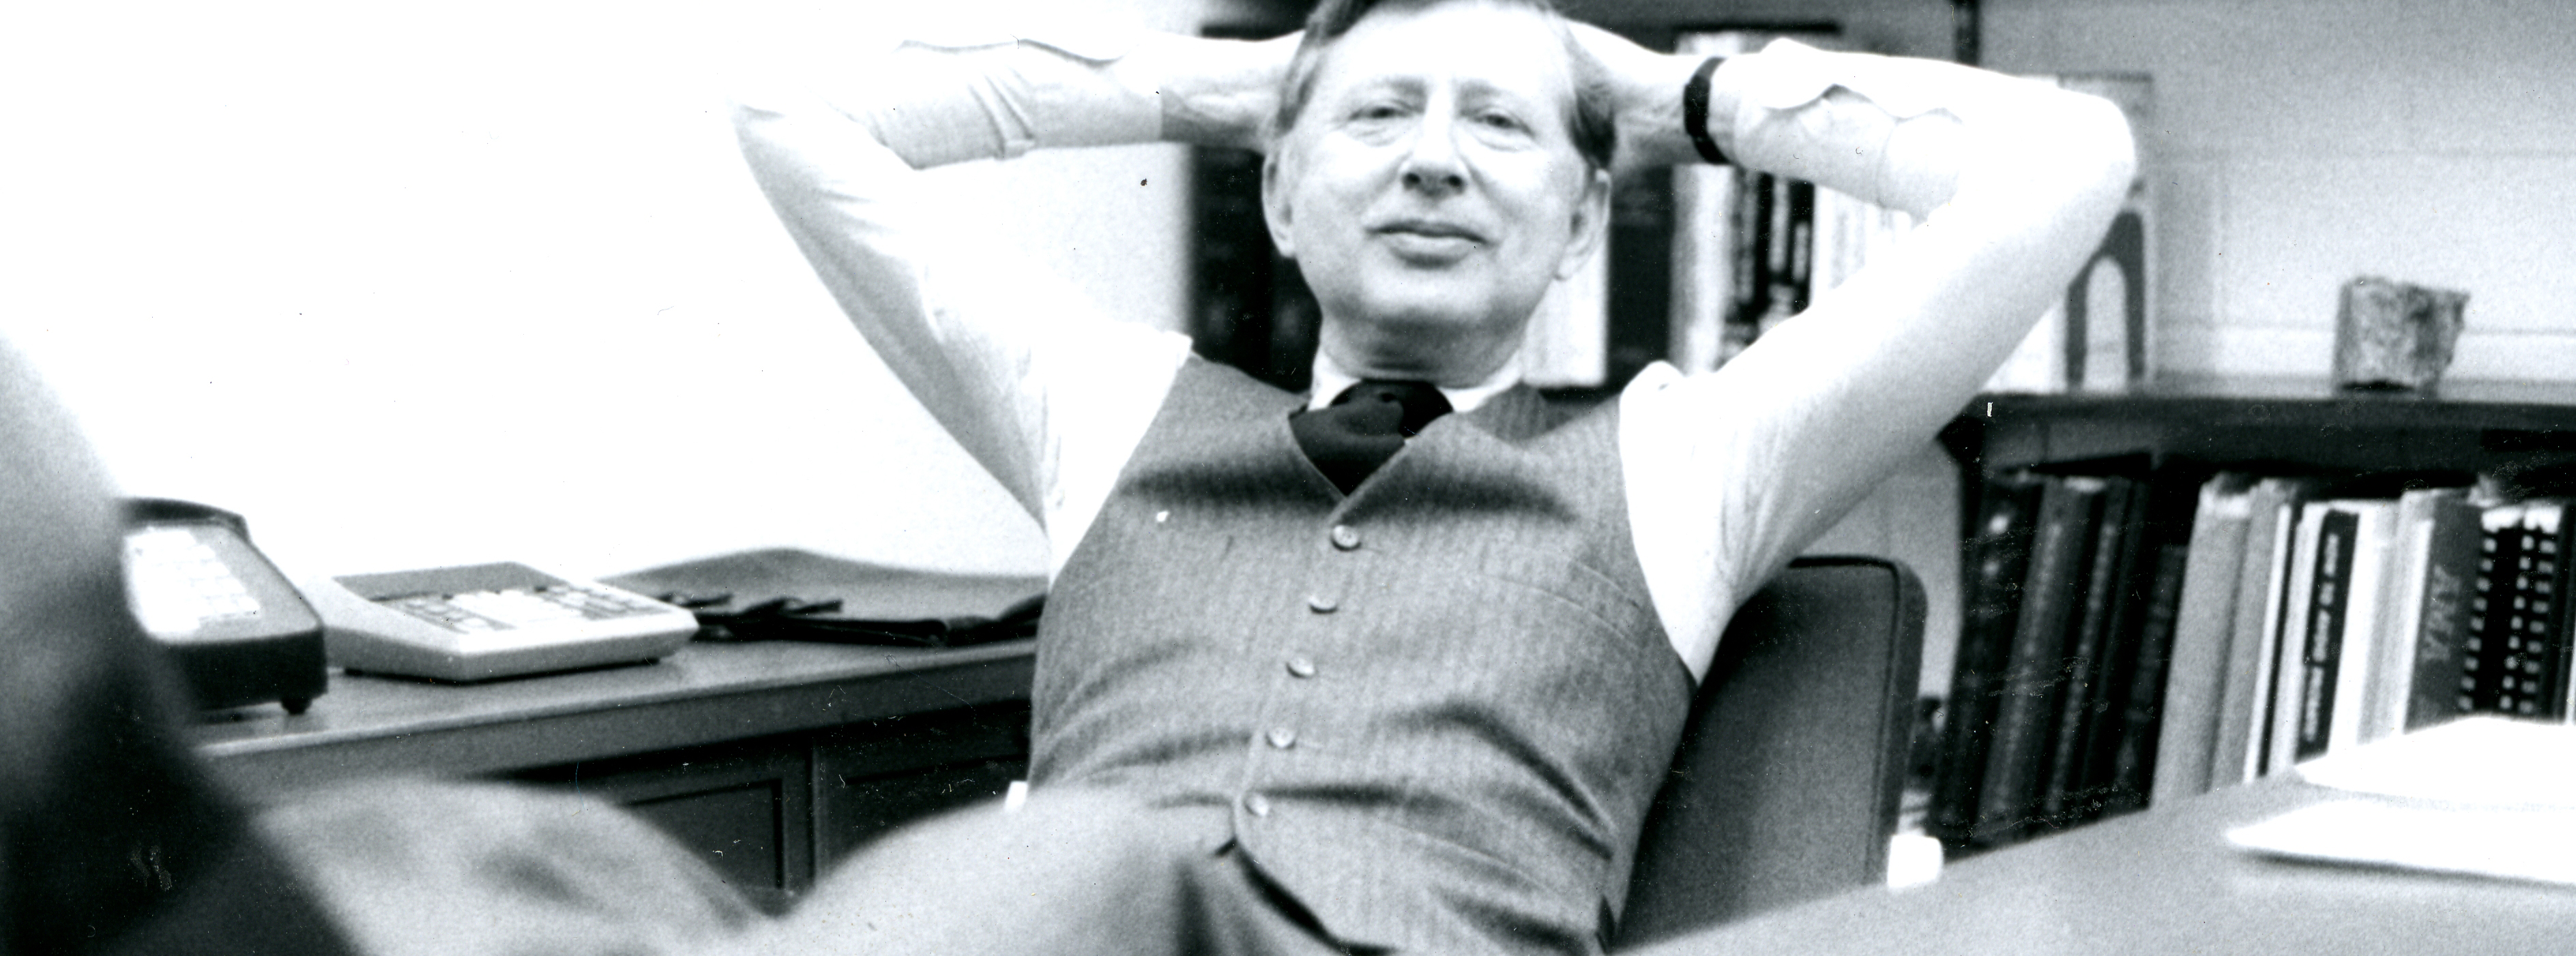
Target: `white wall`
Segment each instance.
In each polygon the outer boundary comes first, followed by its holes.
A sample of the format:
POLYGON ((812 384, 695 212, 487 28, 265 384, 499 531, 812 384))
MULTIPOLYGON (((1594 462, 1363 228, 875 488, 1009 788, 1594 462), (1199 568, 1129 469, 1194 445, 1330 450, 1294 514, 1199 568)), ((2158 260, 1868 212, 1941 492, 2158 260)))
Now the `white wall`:
POLYGON ((2165 368, 2185 374, 2322 376, 2329 368, 2338 286, 2364 273, 2469 290, 2472 295, 2453 378, 2562 381, 2576 375, 2576 115, 2576 14, 2558 0, 1988 0, 1987 62, 2012 71, 2135 69, 2154 74, 2160 119, 2145 137, 2155 187, 2160 340, 2165 368))
MULTIPOLYGON (((725 63, 775 57, 788 39, 818 47, 912 5, 652 3, 253 4, 101 6, 19 4, 0 14, 0 106, 10 144, 0 174, 0 332, 29 353, 78 412, 128 492, 196 498, 246 512, 261 543, 294 571, 328 573, 510 558, 596 575, 732 548, 783 544, 932 567, 1037 571, 1044 563, 1034 525, 901 393, 823 294, 741 167, 724 115, 725 63)), ((1137 319, 1177 328, 1184 305, 1185 162, 1178 149, 1142 146, 940 170, 929 179, 966 215, 994 222, 994 238, 1137 319)), ((1106 15, 1173 29, 1196 22, 1189 0, 1102 0, 1106 15)))
MULTIPOLYGON (((2159 120, 2139 134, 2154 190, 2157 347, 2162 368, 2178 376, 2323 376, 2329 368, 2337 288, 2364 273, 2464 289, 2473 294, 2453 378, 2557 382, 2576 379, 2576 244, 2576 88, 2576 13, 2559 0, 1985 0, 1984 64, 2006 72, 2141 71, 2154 76, 2159 120)), ((1589 0, 1581 5, 1606 20, 1685 23, 1793 19, 1837 19, 1860 45, 1885 52, 1946 58, 1952 49, 1950 5, 1938 0, 1589 0)))

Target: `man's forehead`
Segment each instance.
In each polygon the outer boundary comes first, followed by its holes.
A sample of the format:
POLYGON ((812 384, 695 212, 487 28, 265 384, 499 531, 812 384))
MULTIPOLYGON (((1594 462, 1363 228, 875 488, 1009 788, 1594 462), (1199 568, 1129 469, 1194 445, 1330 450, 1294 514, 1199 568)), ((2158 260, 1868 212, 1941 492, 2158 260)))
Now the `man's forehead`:
POLYGON ((1335 42, 1320 64, 1316 78, 1322 88, 1368 84, 1455 81, 1463 92, 1545 93, 1550 102, 1566 102, 1572 91, 1571 71, 1559 26, 1536 9, 1481 0, 1453 0, 1425 5, 1389 4, 1371 11, 1335 42))

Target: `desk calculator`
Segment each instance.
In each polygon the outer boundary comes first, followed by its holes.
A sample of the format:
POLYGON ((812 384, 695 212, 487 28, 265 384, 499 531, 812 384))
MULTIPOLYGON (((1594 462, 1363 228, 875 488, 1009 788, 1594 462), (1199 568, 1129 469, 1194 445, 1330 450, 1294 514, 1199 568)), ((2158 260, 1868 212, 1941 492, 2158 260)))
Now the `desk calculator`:
POLYGON ((416 571, 346 576, 308 583, 307 590, 322 614, 331 661, 351 671, 468 681, 658 659, 681 647, 697 630, 697 619, 688 611, 607 585, 561 578, 522 564, 506 562, 416 571))

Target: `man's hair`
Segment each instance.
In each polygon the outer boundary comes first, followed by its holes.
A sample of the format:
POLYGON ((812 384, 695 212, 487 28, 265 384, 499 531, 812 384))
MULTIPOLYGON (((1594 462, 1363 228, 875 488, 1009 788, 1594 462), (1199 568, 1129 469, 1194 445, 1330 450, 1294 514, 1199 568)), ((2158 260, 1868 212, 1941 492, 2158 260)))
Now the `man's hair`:
MULTIPOLYGON (((1573 102, 1567 118, 1568 134, 1590 170, 1608 170, 1616 150, 1615 110, 1604 68, 1578 44, 1563 15, 1550 0, 1483 0, 1496 5, 1526 9, 1539 14, 1552 28, 1564 49, 1573 88, 1573 102)), ((1332 45, 1369 14, 1381 9, 1418 10, 1454 2, 1475 2, 1471 0, 1324 0, 1307 19, 1304 32, 1287 71, 1272 126, 1272 137, 1285 137, 1299 119, 1311 95, 1317 72, 1332 45)))

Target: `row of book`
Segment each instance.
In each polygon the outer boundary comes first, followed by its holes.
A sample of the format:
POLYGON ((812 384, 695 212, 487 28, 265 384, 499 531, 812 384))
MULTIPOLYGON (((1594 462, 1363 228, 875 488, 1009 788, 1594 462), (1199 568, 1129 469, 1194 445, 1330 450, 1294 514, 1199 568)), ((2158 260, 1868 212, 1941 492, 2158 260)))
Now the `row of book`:
POLYGON ((2052 473, 2021 471, 1990 478, 1983 489, 1976 532, 1968 544, 1960 640, 1925 829, 1956 854, 2003 845, 2145 804, 2155 762, 2165 670, 2185 576, 2197 481, 2179 467, 2151 472, 2144 456, 2062 468, 2052 473))
POLYGON ((2576 567, 2561 559, 2576 543, 2568 498, 2503 501, 2466 484, 2391 477, 2340 479, 2217 471, 2183 462, 2148 471, 2142 457, 1998 476, 1987 483, 1971 548, 1964 621, 1926 830, 1960 853, 1996 847, 2112 814, 2247 781, 2331 753, 2473 712, 2564 721, 2576 710, 2568 649, 2576 619, 2563 602, 2576 567))
POLYGON ((2175 637, 2175 691, 2167 693, 2166 718, 2176 743, 2156 778, 2154 796, 2175 798, 2252 779, 2327 754, 2470 712, 2564 721, 2569 715, 2567 637, 2576 622, 2561 605, 2571 566, 2560 559, 2576 530, 2560 497, 2500 503, 2468 486, 2414 487, 2389 496, 2352 496, 2319 479, 2224 473, 2201 490, 2206 518, 2196 523, 2194 570, 2202 574, 2175 637))

